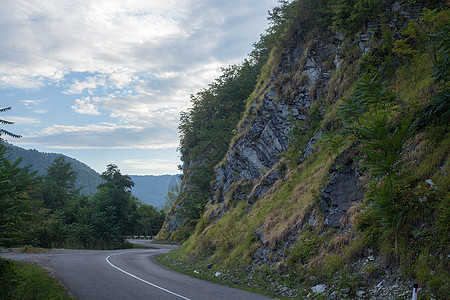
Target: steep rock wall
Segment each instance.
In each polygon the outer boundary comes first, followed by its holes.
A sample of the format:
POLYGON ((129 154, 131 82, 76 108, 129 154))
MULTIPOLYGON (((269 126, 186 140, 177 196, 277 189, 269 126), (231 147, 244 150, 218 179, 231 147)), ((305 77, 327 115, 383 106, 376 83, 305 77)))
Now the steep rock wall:
MULTIPOLYGON (((376 23, 369 24, 361 33, 349 36, 340 32, 318 36, 307 42, 301 39, 294 39, 287 44, 282 53, 275 53, 274 65, 271 70, 259 83, 259 89, 254 92, 254 96, 246 117, 237 129, 235 138, 222 162, 216 169, 216 176, 211 185, 210 197, 211 203, 220 205, 217 216, 226 211, 228 203, 239 201, 255 202, 266 194, 283 175, 278 165, 282 154, 289 146, 289 134, 294 122, 306 120, 311 107, 315 102, 326 99, 332 102, 348 90, 358 75, 358 65, 350 65, 372 49, 375 33, 380 32, 380 24, 376 23)), ((422 5, 396 0, 385 12, 389 17, 388 27, 396 37, 409 20, 418 18, 422 5)), ((327 191, 325 189, 321 208, 332 215, 326 222, 333 226, 338 226, 338 220, 349 204, 340 204, 339 213, 332 216, 337 211, 335 202, 326 196, 327 191)), ((170 233, 182 228, 184 220, 178 216, 181 203, 177 203, 168 214, 162 230, 170 233)), ((303 156, 299 163, 312 153, 323 132, 319 129, 302 150, 303 156)), ((189 189, 189 173, 193 165, 201 164, 201 160, 194 162, 189 159, 189 165, 183 165, 184 182, 181 187, 182 192, 189 189)), ((350 166, 346 175, 339 174, 335 176, 350 176, 352 182, 357 182, 357 175, 349 173, 354 172, 350 166)), ((332 180, 343 181, 344 177, 332 180)), ((327 189, 335 189, 336 184, 327 189)))
MULTIPOLYGON (((289 141, 289 135, 293 122, 306 119, 309 110, 314 102, 324 95, 333 70, 339 65, 339 49, 342 42, 343 36, 339 34, 315 39, 309 46, 301 43, 291 47, 282 54, 277 73, 272 75, 270 82, 266 85, 261 97, 255 99, 249 111, 249 116, 238 129, 238 137, 230 148, 224 161, 217 169, 216 176, 212 189, 212 203, 222 203, 233 185, 245 182, 251 182, 254 186, 253 192, 247 195, 247 199, 254 201, 261 197, 280 176, 280 172, 273 168, 280 159, 280 154, 287 149, 289 141)), ((309 148, 305 150, 306 154, 311 153, 311 146, 319 136, 314 136, 309 148)))

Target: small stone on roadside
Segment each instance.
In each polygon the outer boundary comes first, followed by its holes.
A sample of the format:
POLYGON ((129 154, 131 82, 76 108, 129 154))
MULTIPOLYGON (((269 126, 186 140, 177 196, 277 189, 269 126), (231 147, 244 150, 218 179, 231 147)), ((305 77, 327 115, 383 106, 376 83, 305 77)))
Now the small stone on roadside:
POLYGON ((356 296, 360 298, 364 297, 365 293, 364 291, 358 291, 356 294, 356 296))
POLYGON ((311 288, 312 292, 317 293, 315 294, 320 294, 324 292, 325 292, 326 287, 327 286, 323 284, 319 284, 311 288))

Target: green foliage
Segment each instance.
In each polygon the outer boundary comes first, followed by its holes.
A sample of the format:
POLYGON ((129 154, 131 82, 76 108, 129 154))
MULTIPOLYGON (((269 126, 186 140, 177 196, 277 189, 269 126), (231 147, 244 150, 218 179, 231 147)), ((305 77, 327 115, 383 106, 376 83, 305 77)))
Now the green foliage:
POLYGON ((29 171, 29 167, 20 168, 19 165, 21 161, 20 159, 14 162, 11 162, 7 153, 7 149, 0 143, 0 234, 0 245, 10 245, 17 242, 25 236, 26 222, 32 222, 34 215, 32 214, 35 203, 29 195, 38 183, 39 179, 35 173, 29 171))
POLYGON ((12 293, 13 293, 15 288, 18 284, 17 275, 14 269, 12 262, 8 260, 1 258, 0 259, 0 299, 11 299, 12 293))
POLYGON ((363 165, 367 168, 367 172, 374 174, 378 180, 384 180, 379 184, 374 191, 373 204, 381 219, 382 223, 390 228, 394 228, 395 236, 395 254, 398 254, 398 238, 397 233, 402 211, 397 200, 395 199, 394 194, 395 183, 398 179, 403 162, 401 160, 403 154, 406 148, 406 142, 412 133, 411 128, 412 118, 404 119, 401 124, 397 125, 386 113, 379 116, 375 116, 361 127, 357 133, 357 140, 363 144, 359 149, 364 154, 363 159, 363 165))
POLYGON ((430 42, 436 49, 434 54, 437 59, 433 68, 434 86, 440 86, 440 89, 427 105, 424 106, 422 116, 419 120, 419 124, 423 126, 428 123, 432 122, 435 123, 448 125, 450 118, 450 59, 450 25, 439 26, 437 32, 430 34, 431 39, 430 42))
POLYGON ((186 221, 187 226, 193 226, 202 215, 209 196, 210 183, 213 179, 214 173, 214 168, 220 161, 225 154, 234 133, 233 131, 241 118, 245 105, 245 101, 253 90, 259 70, 259 65, 246 60, 242 65, 234 65, 222 70, 223 74, 211 84, 209 88, 191 96, 192 108, 182 113, 179 128, 181 137, 180 142, 180 150, 184 164, 187 167, 183 184, 191 187, 180 193, 178 202, 182 204, 179 213, 180 217, 186 221))
POLYGON ((62 209, 64 205, 72 199, 79 196, 79 190, 75 186, 77 175, 73 170, 71 162, 66 162, 63 156, 58 156, 47 170, 47 172, 42 185, 42 189, 44 204, 48 209, 55 210, 62 209))
POLYGON ((366 155, 363 158, 367 172, 380 176, 386 177, 390 180, 397 176, 400 170, 402 163, 400 159, 406 148, 405 143, 412 133, 411 128, 412 118, 406 119, 398 126, 393 119, 386 114, 378 116, 374 116, 365 123, 357 132, 357 140, 364 145, 358 149, 366 155))
POLYGON ((353 33, 357 31, 369 21, 375 19, 383 10, 385 6, 385 1, 379 0, 354 0, 350 1, 346 0, 330 0, 328 3, 332 16, 332 22, 330 29, 335 32, 340 31, 347 33, 353 33))
MULTIPOLYGON (((1 137, 3 135, 9 136, 14 138, 18 138, 22 137, 4 129, 0 128, 0 140, 1 142, 3 139, 1 137)), ((0 124, 3 125, 11 125, 15 123, 13 122, 1 119, 0 120, 0 124)), ((5 108, 0 108, 0 112, 10 111, 11 107, 7 107, 5 108)))
POLYGON ((315 232, 310 229, 306 229, 298 236, 298 242, 291 248, 290 253, 288 264, 290 264, 296 270, 298 266, 302 266, 308 262, 310 258, 318 252, 319 247, 325 239, 326 235, 320 236, 315 232))
POLYGON ((357 97, 351 97, 349 98, 341 98, 343 102, 343 103, 338 105, 338 107, 340 114, 337 119, 351 124, 355 122, 360 126, 360 119, 364 113, 364 106, 359 102, 357 97))
POLYGON ((323 27, 327 24, 330 17, 329 12, 327 9, 329 0, 304 0, 302 1, 279 1, 279 5, 273 8, 268 17, 269 23, 269 28, 267 31, 267 35, 271 38, 272 42, 271 46, 274 47, 282 41, 290 43, 294 38, 299 39, 305 39, 316 27, 323 27))
POLYGON ((376 115, 379 110, 399 103, 396 96, 387 86, 386 82, 383 82, 382 79, 377 76, 372 77, 365 73, 355 84, 354 96, 359 105, 363 106, 367 111, 373 109, 376 115))
POLYGON ((134 230, 135 233, 140 235, 153 236, 157 235, 164 221, 165 217, 165 213, 158 211, 153 207, 145 204, 141 204, 137 209, 137 213, 138 217, 136 226, 134 230))
POLYGON ((396 61, 394 55, 396 49, 394 43, 393 32, 386 27, 388 26, 382 25, 381 35, 380 39, 374 41, 374 45, 371 50, 362 57, 360 64, 360 68, 362 72, 368 74, 372 76, 377 75, 384 78, 390 78, 393 74, 395 69, 396 61))
POLYGON ((324 133, 321 138, 320 143, 325 146, 330 153, 330 154, 334 154, 336 156, 338 155, 338 151, 340 147, 344 144, 345 140, 345 136, 341 134, 336 130, 335 131, 331 131, 327 132, 324 133))
POLYGON ((94 197, 94 202, 97 209, 96 214, 94 219, 103 219, 105 222, 100 222, 103 230, 99 230, 106 235, 109 229, 115 231, 119 234, 125 235, 131 233, 130 231, 133 227, 134 219, 134 212, 137 206, 135 198, 131 195, 131 189, 134 185, 129 176, 127 175, 122 175, 117 166, 110 163, 100 177, 105 181, 98 186, 98 192, 94 197))
POLYGON ((163 208, 163 211, 166 213, 170 210, 176 201, 177 198, 180 193, 180 185, 178 184, 173 184, 169 189, 166 196, 165 195, 166 203, 163 208))
POLYGON ((14 268, 18 283, 12 290, 11 297, 6 297, 1 299, 27 299, 31 300, 46 299, 74 299, 69 296, 67 292, 63 286, 59 284, 58 280, 50 276, 48 272, 41 268, 33 265, 21 262, 14 262, 14 268))
POLYGON ((160 212, 148 205, 142 204, 130 193, 133 183, 127 175, 122 175, 115 165, 109 165, 102 175, 105 182, 99 185, 99 191, 91 198, 79 194, 79 190, 75 187, 76 175, 72 168, 72 164, 59 157, 49 167, 40 186, 40 178, 36 176, 36 172, 30 172, 28 167, 20 167, 21 158, 14 162, 9 161, 6 147, 0 144, 0 215, 0 243, 7 246, 18 245, 25 243, 43 247, 98 248, 115 248, 128 246, 124 243, 124 235, 142 234, 149 235, 155 235, 161 227, 164 219, 164 213, 160 212))

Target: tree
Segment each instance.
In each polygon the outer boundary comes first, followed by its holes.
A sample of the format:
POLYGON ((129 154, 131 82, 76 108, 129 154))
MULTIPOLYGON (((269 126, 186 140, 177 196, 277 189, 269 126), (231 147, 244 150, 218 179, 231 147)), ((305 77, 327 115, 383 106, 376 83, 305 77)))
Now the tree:
POLYGON ((109 164, 106 170, 101 174, 101 178, 105 181, 98 186, 98 192, 94 197, 95 199, 96 211, 99 215, 107 211, 108 218, 108 222, 111 222, 110 226, 118 226, 118 232, 122 235, 130 234, 134 230, 135 216, 135 211, 137 207, 136 199, 132 196, 131 191, 134 184, 128 175, 122 175, 117 166, 113 164, 109 164))
POLYGON ((11 162, 7 153, 7 149, 4 145, 0 144, 0 231, 0 245, 11 245, 19 239, 24 236, 24 228, 27 222, 31 222, 33 218, 33 207, 35 204, 30 196, 40 180, 36 172, 30 172, 30 166, 20 167, 21 159, 11 162))
POLYGON ((398 227, 402 214, 402 210, 398 202, 395 198, 395 188, 394 183, 398 181, 403 163, 401 159, 406 148, 406 141, 412 134, 411 128, 412 118, 406 118, 398 125, 386 114, 375 116, 371 120, 358 130, 357 137, 362 144, 359 150, 366 155, 362 156, 363 161, 363 165, 367 168, 368 172, 374 174, 379 184, 374 192, 373 205, 377 212, 383 224, 394 229, 395 249, 395 254, 398 255, 398 227))
POLYGON ((180 188, 179 184, 173 184, 169 189, 166 196, 165 195, 166 202, 163 208, 163 210, 166 214, 169 211, 175 202, 180 192, 180 188))
MULTIPOLYGON (((22 135, 17 135, 11 132, 4 129, 0 128, 0 141, 4 139, 1 138, 1 135, 6 135, 15 138, 20 138, 21 136, 22 135)), ((11 125, 15 123, 13 122, 1 119, 0 120, 0 124, 5 125, 11 125)), ((3 112, 11 110, 11 107, 8 107, 4 108, 0 108, 0 112, 3 112)))
POLYGON ((430 102, 423 107, 423 112, 418 120, 419 126, 424 127, 430 123, 448 125, 450 118, 450 83, 450 25, 438 26, 436 32, 430 35, 430 44, 434 46, 436 50, 435 50, 434 54, 437 59, 435 64, 433 67, 433 74, 434 80, 433 85, 438 88, 438 92, 433 96, 430 102))
POLYGON ((162 226, 165 218, 165 214, 161 211, 157 211, 153 206, 145 204, 141 204, 137 209, 137 214, 138 218, 136 226, 135 233, 141 235, 149 235, 153 236, 157 234, 162 226))
POLYGON ((43 188, 43 199, 46 207, 53 210, 62 209, 67 205, 69 201, 79 196, 79 189, 75 188, 76 176, 76 172, 73 171, 71 162, 66 162, 63 156, 58 156, 48 168, 46 176, 44 177, 43 188))

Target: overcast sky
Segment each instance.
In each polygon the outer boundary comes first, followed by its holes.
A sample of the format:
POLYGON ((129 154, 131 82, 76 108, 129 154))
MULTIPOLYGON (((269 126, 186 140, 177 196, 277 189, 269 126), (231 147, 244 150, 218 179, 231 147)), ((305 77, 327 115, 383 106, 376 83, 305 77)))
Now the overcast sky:
POLYGON ((0 0, 0 108, 12 106, 12 111, 1 113, 0 118, 16 122, 3 128, 24 136, 20 139, 5 138, 10 142, 27 149, 61 153, 76 158, 102 173, 108 163, 115 163, 125 174, 175 174, 180 163, 177 148, 179 144, 178 124, 180 112, 190 106, 189 95, 198 92, 220 75, 220 67, 241 62, 252 49, 252 44, 256 42, 267 27, 267 12, 277 4, 277 0, 47 0, 0 0))

